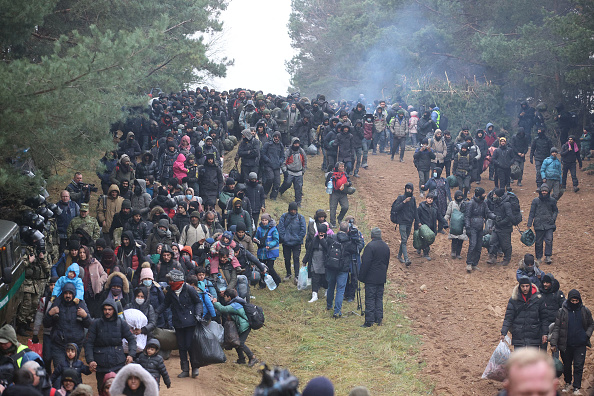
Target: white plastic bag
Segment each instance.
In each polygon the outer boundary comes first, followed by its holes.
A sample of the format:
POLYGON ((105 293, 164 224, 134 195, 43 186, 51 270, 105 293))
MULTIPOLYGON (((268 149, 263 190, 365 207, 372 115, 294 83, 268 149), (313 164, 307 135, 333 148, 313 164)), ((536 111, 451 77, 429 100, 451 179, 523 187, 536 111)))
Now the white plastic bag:
POLYGON ((302 266, 299 271, 298 278, 297 286, 298 290, 305 290, 308 286, 308 270, 307 266, 302 266))
MULTIPOLYGON (((148 324, 148 320, 144 314, 140 310, 134 309, 128 309, 124 311, 124 317, 129 326, 131 331, 135 329, 140 329, 144 327, 148 324)), ((135 335, 137 346, 137 351, 142 351, 146 347, 147 339, 147 335, 143 334, 138 334, 140 335, 135 335)), ((125 353, 128 353, 128 343, 126 339, 123 339, 122 341, 125 353)))
POLYGON ((482 375, 482 379, 489 379, 498 381, 503 382, 506 378, 505 364, 509 358, 511 351, 509 346, 511 342, 510 336, 506 336, 504 341, 500 341, 498 345, 492 355, 482 375))

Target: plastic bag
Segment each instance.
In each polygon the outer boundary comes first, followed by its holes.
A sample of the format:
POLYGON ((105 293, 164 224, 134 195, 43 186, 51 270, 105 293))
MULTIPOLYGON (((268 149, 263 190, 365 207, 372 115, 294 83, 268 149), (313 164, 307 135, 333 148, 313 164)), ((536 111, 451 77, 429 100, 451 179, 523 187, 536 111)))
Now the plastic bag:
POLYGON ((176 336, 175 331, 171 329, 167 329, 155 328, 152 333, 152 336, 157 339, 160 343, 162 351, 166 351, 177 350, 178 348, 177 340, 176 336))
POLYGON ((450 233, 453 235, 462 235, 462 234, 464 230, 464 214, 460 211, 456 209, 452 211, 450 222, 450 233))
POLYGON ((521 169, 518 163, 515 162, 511 167, 510 170, 510 176, 512 180, 517 180, 521 175, 521 169))
POLYGON ((212 332, 217 338, 219 343, 221 346, 224 341, 224 327, 220 324, 216 322, 211 320, 209 324, 206 326, 208 331, 212 332))
POLYGON ((424 224, 419 228, 419 236, 424 246, 430 246, 435 240, 435 233, 430 229, 428 225, 424 224))
POLYGON ((241 344, 238 331, 235 323, 232 319, 228 319, 230 320, 225 321, 224 328, 224 337, 223 346, 226 350, 230 350, 234 348, 238 348, 241 344))
POLYGON ((505 364, 509 358, 511 351, 509 345, 511 343, 511 339, 507 335, 504 341, 500 341, 498 345, 492 355, 482 375, 482 379, 489 379, 498 381, 503 382, 506 378, 505 364))
POLYGON ((224 351, 219 343, 217 335, 206 326, 204 322, 199 322, 196 326, 193 337, 193 341, 191 345, 195 362, 192 362, 193 366, 195 364, 200 367, 206 366, 212 364, 226 363, 226 357, 224 351))
POLYGON ((413 248, 416 249, 421 249, 423 248, 423 244, 420 238, 419 234, 419 230, 415 230, 413 234, 413 248))
POLYGON ((520 239, 523 244, 527 246, 532 246, 535 242, 535 234, 530 228, 525 231, 521 233, 521 239, 520 239))
POLYGON ((236 287, 238 294, 241 298, 245 299, 249 298, 249 285, 247 277, 244 275, 237 275, 237 285, 236 287))
POLYGON ((482 243, 482 247, 487 249, 491 246, 490 245, 491 234, 487 234, 483 235, 482 243))
POLYGON ((33 343, 31 339, 28 339, 28 342, 27 347, 32 351, 36 353, 41 357, 43 356, 42 349, 43 351, 43 345, 40 343, 33 343))
POLYGON ((307 287, 308 274, 308 270, 307 266, 302 266, 299 271, 297 285, 298 290, 305 290, 307 287))
MULTIPOLYGON (((124 317, 131 330, 136 329, 140 329, 144 327, 148 324, 148 320, 144 314, 140 310, 134 309, 126 309, 124 312, 124 317)), ((147 339, 147 334, 138 334, 140 335, 135 335, 137 347, 137 351, 142 351, 146 347, 147 339)), ((124 339, 122 340, 124 352, 128 353, 128 341, 124 339)))

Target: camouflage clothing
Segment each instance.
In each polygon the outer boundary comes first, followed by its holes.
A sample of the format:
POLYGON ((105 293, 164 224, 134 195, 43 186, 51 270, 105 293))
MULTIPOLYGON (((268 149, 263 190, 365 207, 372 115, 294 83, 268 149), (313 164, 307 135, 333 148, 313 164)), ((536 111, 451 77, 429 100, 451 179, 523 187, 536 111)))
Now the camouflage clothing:
POLYGON ((47 252, 41 259, 33 247, 27 247, 27 255, 36 255, 35 260, 31 263, 28 256, 25 260, 25 279, 22 286, 23 296, 23 300, 17 315, 17 322, 24 324, 28 324, 32 322, 37 308, 40 296, 43 294, 46 283, 50 276, 51 264, 47 257, 47 252))
POLYGON ((81 228, 85 230, 89 234, 93 240, 97 240, 101 235, 101 230, 97 221, 95 218, 87 214, 84 218, 79 215, 71 220, 66 231, 69 239, 73 233, 74 234, 77 228, 81 228))

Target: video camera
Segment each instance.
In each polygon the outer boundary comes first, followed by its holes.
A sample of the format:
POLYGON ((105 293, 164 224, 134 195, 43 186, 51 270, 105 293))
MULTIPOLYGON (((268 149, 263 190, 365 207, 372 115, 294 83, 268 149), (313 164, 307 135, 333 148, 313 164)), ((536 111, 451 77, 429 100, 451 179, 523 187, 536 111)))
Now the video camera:
POLYGON ((86 194, 90 194, 90 192, 97 192, 98 190, 98 189, 95 184, 87 184, 80 182, 82 183, 78 183, 80 189, 86 194))
POLYGON ((355 224, 353 219, 350 219, 349 222, 349 226, 348 233, 347 233, 350 238, 354 240, 358 240, 360 236, 359 230, 355 224))

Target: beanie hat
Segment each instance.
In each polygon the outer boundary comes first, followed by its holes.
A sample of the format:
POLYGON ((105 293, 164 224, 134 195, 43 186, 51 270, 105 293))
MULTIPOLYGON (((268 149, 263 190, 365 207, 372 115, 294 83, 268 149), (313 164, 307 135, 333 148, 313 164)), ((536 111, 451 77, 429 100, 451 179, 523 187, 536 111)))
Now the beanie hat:
POLYGON ((552 276, 549 272, 548 274, 544 275, 541 280, 543 284, 544 283, 546 282, 548 283, 552 283, 552 276))
POLYGON ((236 232, 242 231, 245 232, 246 230, 246 226, 243 222, 239 222, 236 226, 236 232))
POLYGON ((169 221, 166 219, 160 219, 158 223, 158 227, 164 227, 168 229, 169 227, 169 221))
POLYGON ((175 270, 171 270, 167 275, 168 280, 171 282, 177 282, 184 281, 184 275, 182 271, 174 269, 175 270))
POLYGON ((103 238, 98 238, 95 242, 95 246, 97 247, 101 247, 105 249, 107 245, 105 239, 103 238))
POLYGON ((518 281, 519 285, 527 284, 530 285, 531 283, 530 279, 526 276, 521 276, 518 281))
POLYGON ((199 218, 200 218, 200 214, 199 211, 193 211, 192 213, 191 211, 190 218, 194 217, 199 218))
POLYGON ((324 377, 316 377, 309 381, 302 393, 302 396, 334 396, 334 387, 332 383, 328 378, 324 377))
POLYGON ((532 266, 534 265, 534 261, 535 259, 533 255, 528 253, 527 255, 526 253, 523 260, 525 265, 532 266))
POLYGON ((328 229, 327 225, 323 223, 317 226, 318 232, 319 233, 326 233, 328 229))
POLYGON ((381 239, 381 229, 378 227, 374 227, 371 231, 371 238, 374 239, 381 239))
POLYGON ((494 192, 496 196, 501 197, 504 195, 505 191, 506 190, 502 188, 498 188, 497 190, 496 188, 494 192))
POLYGON ((271 218, 270 214, 266 213, 265 213, 261 215, 261 220, 267 219, 265 220, 271 221, 272 218, 271 218))
POLYGON ((63 371, 61 379, 62 384, 65 381, 70 381, 74 383, 75 387, 80 384, 81 381, 78 373, 75 369, 69 368, 68 368, 63 371))
POLYGON ((233 238, 233 235, 231 231, 224 231, 222 235, 224 237, 230 240, 234 239, 233 238))
POLYGON ((540 187, 540 191, 550 191, 550 190, 549 186, 545 183, 542 183, 540 187))
POLYGON ((132 208, 131 201, 127 199, 125 199, 122 203, 121 208, 124 209, 130 209, 132 208))
POLYGON ((71 250, 78 250, 80 247, 80 243, 78 240, 74 239, 70 239, 68 245, 68 249, 71 250))
POLYGON ((294 210, 298 210, 298 206, 296 202, 291 202, 288 207, 288 209, 289 211, 294 210))
POLYGON ((154 280, 154 276, 153 271, 149 268, 142 268, 140 275, 140 279, 149 279, 154 280))
POLYGON ((123 286, 123 281, 121 277, 119 276, 114 276, 111 280, 110 284, 110 288, 115 286, 119 286, 121 289, 123 286))
POLYGON ((188 204, 184 201, 179 201, 177 205, 179 207, 183 207, 186 211, 188 208, 188 204))
POLYGON ((504 137, 500 137, 499 139, 500 143, 502 141, 506 142, 508 140, 504 137))
POLYGON ((241 132, 243 137, 249 140, 253 137, 252 136, 250 129, 245 129, 241 132))
POLYGON ((558 153, 558 149, 556 147, 552 147, 550 150, 550 154, 554 153, 558 153))
POLYGON ((256 172, 250 172, 248 176, 248 178, 249 180, 254 179, 258 179, 258 176, 256 172))
POLYGON ((482 196, 485 192, 485 189, 481 187, 477 187, 475 190, 475 196, 478 197, 482 196))
POLYGON ((233 185, 235 184, 235 180, 233 178, 229 177, 226 180, 225 184, 228 185, 233 185))

